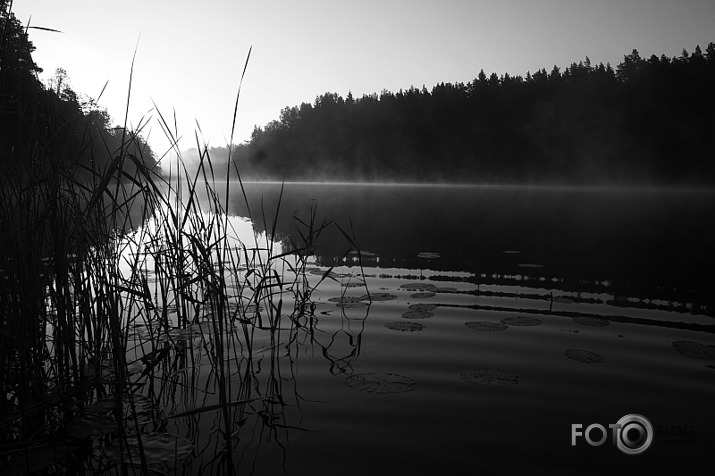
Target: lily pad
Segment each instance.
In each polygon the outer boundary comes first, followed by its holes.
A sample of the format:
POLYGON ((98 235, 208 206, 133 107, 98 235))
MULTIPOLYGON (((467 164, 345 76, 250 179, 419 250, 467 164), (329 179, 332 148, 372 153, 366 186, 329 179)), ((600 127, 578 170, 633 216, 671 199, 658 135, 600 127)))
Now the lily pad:
POLYGON ((342 283, 341 286, 343 287, 350 288, 363 287, 366 285, 365 282, 356 281, 352 281, 350 282, 342 283))
POLYGON ((596 353, 585 350, 579 349, 567 349, 564 353, 566 357, 572 360, 582 363, 590 364, 595 363, 602 363, 606 360, 602 356, 596 353))
POLYGON ((402 375, 391 373, 363 373, 361 374, 355 374, 347 377, 345 381, 347 385, 357 390, 372 393, 384 394, 405 392, 413 390, 413 386, 416 382, 412 379, 402 375))
POLYGON ((541 320, 537 318, 528 316, 513 316, 501 320, 501 323, 510 326, 517 326, 524 327, 537 326, 542 324, 541 320))
MULTIPOLYGON (((190 324, 184 328, 172 328, 166 333, 162 335, 165 339, 169 339, 173 341, 186 341, 200 338, 202 334, 211 334, 213 331, 211 322, 203 322, 197 323, 190 324)), ((230 331, 230 329, 224 329, 226 332, 230 331)))
POLYGON ((432 311, 433 311, 440 306, 436 304, 426 303, 416 303, 418 304, 413 304, 408 306, 411 311, 431 312, 432 311))
POLYGON ((85 365, 84 370, 85 375, 88 375, 91 379, 98 375, 100 379, 109 379, 113 378, 115 374, 113 361, 109 359, 103 359, 99 360, 95 359, 92 359, 85 365))
POLYGON ((115 419, 110 416, 97 414, 87 413, 87 414, 78 416, 71 422, 67 426, 67 430, 71 435, 79 438, 90 437, 98 437, 103 435, 112 433, 118 429, 115 419))
POLYGON ((328 301, 338 303, 356 303, 360 301, 360 298, 352 296, 341 296, 339 297, 332 297, 328 299, 328 301))
POLYGON ((408 311, 404 313, 400 316, 406 319, 424 319, 432 317, 434 314, 430 312, 420 311, 408 311))
POLYGON ((676 351, 690 357, 705 360, 715 360, 715 346, 701 344, 699 343, 687 341, 676 341, 672 344, 676 351))
POLYGON ((533 269, 539 268, 543 268, 543 265, 532 263, 522 263, 517 265, 520 267, 525 268, 535 268, 533 269))
POLYGON ((263 306, 254 304, 248 304, 250 305, 246 306, 244 310, 246 314, 250 314, 259 313, 263 311, 263 306))
POLYGON ((387 293, 372 293, 368 295, 368 294, 363 295, 358 298, 361 301, 370 301, 374 302, 383 301, 387 301, 397 299, 397 296, 387 293))
POLYGON ((174 328, 170 330, 166 335, 173 340, 190 340, 194 338, 200 337, 201 333, 200 329, 193 327, 190 325, 183 329, 181 328, 174 328))
POLYGON ((422 324, 412 322, 408 322, 400 321, 398 322, 389 322, 385 324, 385 327, 390 328, 388 329, 404 332, 410 332, 421 331, 426 327, 422 324))
POLYGON ((352 303, 338 303, 337 306, 343 308, 359 308, 368 306, 368 303, 362 302, 354 302, 356 303, 350 302, 352 303))
POLYGON ((501 323, 488 322, 484 321, 472 321, 470 322, 466 322, 465 326, 471 329, 482 331, 491 332, 505 331, 509 327, 501 323))
POLYGON ((418 258, 425 259, 436 259, 441 257, 440 253, 434 252, 421 252, 417 254, 418 258))
POLYGON ((126 367, 126 375, 131 376, 141 373, 144 369, 144 367, 141 362, 137 361, 137 362, 128 363, 126 367))
POLYGON ((553 301, 557 303, 566 304, 572 304, 574 303, 573 299, 570 298, 565 296, 558 296, 553 298, 553 301))
POLYGON ((418 293, 414 293, 410 295, 410 297, 418 299, 423 299, 430 298, 436 296, 436 293, 432 292, 420 292, 418 293))
MULTIPOLYGON (((122 398, 123 414, 133 418, 134 414, 132 408, 136 411, 136 415, 144 417, 151 415, 152 409, 152 402, 148 397, 138 394, 131 394, 131 398, 134 406, 130 405, 130 394, 124 393, 122 398)), ((85 408, 83 414, 91 417, 96 416, 112 416, 116 403, 114 395, 109 395, 102 399, 85 408)))
POLYGON ((88 414, 99 415, 111 415, 115 408, 116 404, 114 398, 111 394, 110 396, 104 398, 85 408, 85 412, 88 414))
POLYGON ((362 301, 358 297, 342 296, 344 297, 330 298, 329 297, 328 301, 335 302, 338 307, 347 308, 364 307, 368 305, 368 304, 362 301))
POLYGON ((593 327, 604 327, 609 325, 611 323, 605 319, 592 317, 582 316, 572 317, 574 321, 580 324, 593 327))
POLYGON ((460 378, 464 381, 482 386, 513 386, 519 384, 519 376, 508 374, 494 370, 478 370, 476 371, 469 371, 460 373, 460 378))
MULTIPOLYGON (((141 445, 143 448, 147 464, 152 465, 158 465, 162 466, 168 463, 180 462, 186 459, 192 454, 194 449, 192 444, 186 439, 176 435, 168 433, 150 433, 141 436, 141 445)), ((141 460, 139 440, 137 436, 128 436, 123 452, 121 451, 118 443, 111 444, 105 448, 105 455, 112 461, 119 463, 121 462, 133 464, 140 464, 141 460)))
POLYGON ((311 274, 321 276, 325 275, 329 276, 334 273, 332 273, 332 271, 325 270, 315 267, 305 269, 311 274))
POLYGON ((400 286, 400 288, 410 291, 423 291, 436 289, 436 285, 428 283, 409 283, 400 286))

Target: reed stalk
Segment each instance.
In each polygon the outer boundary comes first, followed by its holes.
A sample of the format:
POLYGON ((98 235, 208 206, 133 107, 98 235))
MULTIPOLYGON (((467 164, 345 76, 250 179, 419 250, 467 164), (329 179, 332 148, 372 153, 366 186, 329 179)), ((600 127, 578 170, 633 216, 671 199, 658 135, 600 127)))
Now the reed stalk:
MULTIPOLYGON (((312 293, 318 284, 308 278, 306 268, 320 235, 331 224, 318 222, 315 207, 306 220, 295 218, 299 240, 282 252, 276 229, 284 193, 282 188, 275 211, 259 210, 265 234, 240 237, 229 209, 230 190, 237 182, 251 221, 255 222, 237 163, 229 157, 222 198, 208 147, 196 139, 201 152, 199 168, 191 174, 180 157, 178 133, 157 109, 158 120, 178 159, 164 176, 142 156, 140 134, 149 121, 142 119, 134 132, 127 125, 134 65, 132 61, 122 139, 117 149, 81 130, 83 161, 56 139, 58 130, 74 127, 48 111, 47 126, 50 138, 36 137, 29 165, 0 173, 0 412, 0 472, 5 474, 86 472, 100 474, 147 474, 170 468, 176 472, 197 473, 207 468, 192 467, 193 459, 221 474, 233 474, 242 462, 243 449, 261 444, 245 428, 249 419, 279 442, 278 431, 295 427, 286 421, 281 367, 286 351, 290 357, 303 331, 313 331, 312 293), (220 436, 215 457, 206 457, 197 421, 216 414, 220 436), (174 457, 158 460, 154 449, 163 439, 174 438, 174 457), (98 165, 100 155, 113 158, 103 166, 98 165)), ((243 76, 235 99, 234 128, 243 76)))

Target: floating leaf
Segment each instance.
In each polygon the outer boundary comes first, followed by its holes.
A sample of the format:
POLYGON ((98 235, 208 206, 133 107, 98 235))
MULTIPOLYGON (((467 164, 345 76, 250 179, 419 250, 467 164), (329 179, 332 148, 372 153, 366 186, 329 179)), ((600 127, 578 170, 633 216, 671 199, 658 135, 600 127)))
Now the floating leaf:
POLYGON ((351 288, 359 287, 363 287, 366 285, 365 282, 355 281, 350 281, 352 282, 342 283, 341 285, 342 287, 351 288))
POLYGON ((581 363, 591 364, 592 363, 602 363, 606 360, 602 356, 596 353, 585 350, 577 349, 567 349, 564 353, 568 358, 581 363))
POLYGON ((357 390, 373 393, 385 394, 390 393, 399 393, 413 390, 413 386, 416 382, 412 379, 402 375, 391 373, 363 373, 352 375, 346 378, 345 382, 351 387, 357 390))
POLYGON ((245 307, 244 312, 247 314, 253 314, 262 312, 264 310, 263 306, 254 304, 249 304, 249 305, 245 307))
POLYGON ((520 251, 514 250, 506 250, 501 252, 504 254, 520 254, 520 251))
MULTIPOLYGON (((132 394, 131 397, 133 404, 129 402, 129 395, 125 393, 123 403, 124 413, 133 425, 135 421, 140 424, 148 422, 152 420, 154 416, 154 408, 150 399, 145 396, 137 394, 132 394)), ((162 409, 157 409, 157 414, 161 413, 162 409)))
POLYGON ((401 288, 410 291, 423 291, 436 289, 436 286, 434 284, 424 283, 410 283, 399 286, 401 288))
POLYGON ((513 326, 529 327, 530 326, 537 326, 542 324, 541 320, 537 318, 526 316, 513 316, 501 320, 501 323, 506 325, 513 326))
POLYGON ((193 328, 192 326, 187 326, 187 328, 175 328, 170 330, 167 334, 172 340, 190 340, 194 338, 199 337, 201 333, 200 329, 193 328))
MULTIPOLYGON (((152 465, 158 464, 162 465, 169 463, 182 461, 192 454, 193 450, 193 445, 187 440, 179 436, 168 433, 150 433, 141 436, 141 444, 143 448, 147 464, 152 465)), ((121 462, 135 464, 140 464, 141 460, 139 440, 137 436, 128 436, 123 452, 117 442, 105 448, 105 454, 107 458, 117 463, 121 462)))
POLYGON ((397 299, 397 296, 387 293, 374 293, 370 294, 366 294, 359 297, 358 299, 362 301, 371 301, 375 302, 380 301, 387 301, 397 299))
POLYGON ((419 252, 417 255, 418 258, 425 259, 436 259, 441 257, 440 253, 432 252, 419 252))
POLYGON ((102 415, 106 415, 111 414, 114 410, 116 403, 113 396, 111 395, 104 398, 85 408, 85 413, 89 414, 102 415))
POLYGON ((509 328, 508 326, 500 323, 489 322, 483 321, 473 321, 469 322, 465 322, 465 326, 471 329, 482 331, 491 332, 503 331, 509 328))
POLYGON ((350 277, 350 275, 340 274, 333 272, 334 271, 323 270, 315 268, 316 269, 311 269, 309 272, 310 274, 319 276, 323 277, 323 276, 334 279, 340 279, 346 277, 350 277))
POLYGON ((67 425, 67 430, 71 435, 79 438, 90 437, 97 437, 115 432, 118 428, 115 419, 109 416, 92 413, 78 416, 67 425))
POLYGON ((342 296, 338 297, 333 297, 328 299, 328 301, 338 303, 356 303, 360 301, 360 298, 356 297, 348 296, 342 296))
POLYGON ((110 379, 114 377, 114 365, 112 360, 108 359, 92 359, 85 365, 84 369, 84 373, 91 378, 93 378, 98 375, 100 379, 110 379))
POLYGON ((424 311, 408 311, 404 313, 403 312, 402 317, 406 319, 424 319, 429 318, 433 316, 433 313, 424 311))
POLYGON ((434 310, 439 306, 435 304, 427 303, 416 303, 418 304, 413 304, 408 306, 410 310, 414 311, 429 312, 433 311, 434 310))
POLYGON ((127 375, 132 376, 141 373, 144 369, 144 367, 141 362, 137 361, 130 363, 127 364, 126 369, 126 373, 127 375))
POLYGON ((557 303, 566 304, 571 304, 575 302, 572 299, 565 296, 558 296, 554 298, 553 297, 553 301, 557 303))
POLYGON ((385 324, 385 327, 394 330, 405 332, 412 332, 424 330, 425 326, 421 324, 413 322, 408 322, 400 321, 398 322, 389 322, 385 324))
POLYGON ((543 268, 543 265, 531 263, 521 263, 523 264, 518 264, 519 267, 526 268, 543 268))
POLYGON ((715 346, 701 344, 699 343, 687 341, 676 341, 672 344, 676 351, 690 357, 705 360, 715 360, 715 346))
MULTIPOLYGON (((203 335, 213 335, 214 331, 214 324, 209 320, 213 317, 209 314, 202 317, 206 321, 190 324, 185 328, 176 328, 170 329, 168 333, 164 335, 166 339, 170 339, 173 341, 187 341, 199 338, 203 335)), ((223 327, 223 333, 231 333, 237 330, 236 324, 229 324, 224 322, 223 327)))
POLYGON ((519 384, 519 376, 508 374, 493 370, 478 370, 476 371, 469 371, 460 373, 460 378, 464 381, 482 386, 511 386, 519 384))
POLYGON ((410 297, 418 299, 423 299, 430 298, 436 296, 436 293, 432 292, 420 292, 418 293, 414 293, 410 295, 410 297))
POLYGON ((356 297, 342 296, 344 297, 331 298, 327 299, 331 302, 335 302, 338 307, 348 308, 361 307, 367 306, 368 304, 360 300, 361 299, 356 297))
POLYGON ((572 317, 574 321, 580 324, 593 327, 604 327, 610 324, 608 320, 600 318, 591 317, 583 316, 572 317))

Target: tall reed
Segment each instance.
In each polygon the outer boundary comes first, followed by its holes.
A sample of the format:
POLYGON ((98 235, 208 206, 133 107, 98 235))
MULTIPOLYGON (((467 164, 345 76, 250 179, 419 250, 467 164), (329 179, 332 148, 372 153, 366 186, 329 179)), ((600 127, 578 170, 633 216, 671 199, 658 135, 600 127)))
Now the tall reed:
MULTIPOLYGON (((38 140, 32 167, 0 176, 0 259, 0 384, 0 463, 3 474, 45 473, 142 474, 161 472, 233 474, 245 462, 247 450, 255 453, 265 439, 280 442, 279 432, 297 427, 287 421, 282 367, 286 353, 292 367, 301 333, 310 337, 315 321, 311 299, 315 288, 329 273, 314 277, 306 271, 319 236, 331 223, 318 222, 315 207, 306 219, 297 219, 299 234, 286 251, 278 241, 276 224, 282 201, 275 210, 257 210, 267 233, 240 237, 241 221, 229 214, 229 189, 238 183, 247 209, 251 209, 238 168, 233 169, 238 181, 217 182, 208 148, 203 145, 199 167, 192 175, 181 161, 165 176, 148 166, 140 151, 138 136, 125 130, 119 149, 106 151, 107 144, 87 142, 84 146, 92 154, 105 152, 115 158, 102 170, 62 155, 60 147, 46 147, 38 140), (200 422, 217 416, 216 435, 201 435, 200 422), (204 454, 214 436, 214 455, 204 454)), ((175 136, 159 113, 166 134, 176 144, 175 136)))

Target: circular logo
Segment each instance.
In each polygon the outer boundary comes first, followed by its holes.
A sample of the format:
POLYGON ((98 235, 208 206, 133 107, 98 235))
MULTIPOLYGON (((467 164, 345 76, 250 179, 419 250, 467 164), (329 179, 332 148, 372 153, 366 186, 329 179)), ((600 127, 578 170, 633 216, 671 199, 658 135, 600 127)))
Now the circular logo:
POLYGON ((634 455, 642 453, 648 449, 652 443, 654 430, 648 419, 640 415, 634 414, 630 414, 623 417, 617 422, 616 445, 623 452, 630 455, 634 455))

